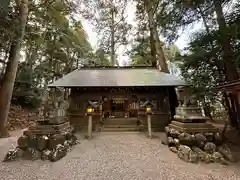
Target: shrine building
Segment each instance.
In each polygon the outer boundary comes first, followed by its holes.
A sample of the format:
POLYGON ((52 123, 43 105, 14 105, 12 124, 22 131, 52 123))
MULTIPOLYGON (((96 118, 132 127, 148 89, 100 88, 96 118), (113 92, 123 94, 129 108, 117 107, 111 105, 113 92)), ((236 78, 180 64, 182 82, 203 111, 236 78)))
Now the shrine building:
POLYGON ((133 130, 147 129, 146 105, 145 107, 146 102, 151 102, 152 119, 151 121, 153 129, 159 130, 163 130, 166 125, 171 121, 171 113, 173 113, 172 109, 176 106, 176 94, 174 90, 175 87, 185 85, 185 82, 178 77, 173 75, 161 72, 155 67, 148 67, 144 66, 138 67, 126 66, 128 67, 83 67, 68 74, 57 80, 48 86, 50 88, 61 87, 70 90, 68 118, 72 125, 74 125, 77 130, 82 130, 88 127, 88 118, 86 114, 89 102, 101 104, 94 109, 93 118, 93 129, 97 129, 95 127, 102 126, 102 131, 133 130))

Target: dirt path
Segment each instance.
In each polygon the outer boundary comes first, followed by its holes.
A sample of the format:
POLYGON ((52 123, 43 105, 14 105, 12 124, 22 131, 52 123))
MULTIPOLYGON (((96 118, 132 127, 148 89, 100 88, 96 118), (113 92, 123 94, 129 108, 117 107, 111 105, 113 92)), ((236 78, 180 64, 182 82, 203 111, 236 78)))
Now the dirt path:
MULTIPOLYGON (((183 162, 173 153, 167 147, 162 145, 158 136, 153 139, 148 139, 144 134, 138 133, 100 133, 95 135, 94 139, 90 140, 85 140, 79 135, 81 143, 76 146, 68 155, 59 161, 54 163, 46 161, 23 161, 7 163, 0 163, 0 179, 7 180, 14 180, 18 179, 31 180, 55 180, 59 179, 64 180, 206 180, 235 180, 240 179, 240 171, 234 166, 225 166, 218 164, 210 164, 206 165, 202 164, 192 164, 183 162)), ((12 136, 11 140, 5 141, 5 145, 1 147, 0 155, 0 159, 2 159, 10 146, 17 140, 12 136)))

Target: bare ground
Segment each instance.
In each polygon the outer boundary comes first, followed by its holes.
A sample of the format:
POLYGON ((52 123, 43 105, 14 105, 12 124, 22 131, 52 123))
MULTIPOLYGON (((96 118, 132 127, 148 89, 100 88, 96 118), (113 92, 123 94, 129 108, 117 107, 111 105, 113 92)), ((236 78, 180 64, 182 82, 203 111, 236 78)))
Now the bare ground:
MULTIPOLYGON (((236 180, 240 178, 239 164, 232 164, 228 166, 224 166, 219 164, 192 164, 184 162, 181 160, 165 146, 161 144, 160 139, 161 134, 154 134, 157 136, 153 139, 148 139, 145 134, 137 133, 97 133, 92 140, 86 140, 82 138, 84 136, 79 134, 80 143, 65 157, 59 161, 54 163, 46 161, 26 161, 22 160, 17 162, 5 163, 0 162, 0 179, 7 180, 58 180, 128 180, 201 180, 236 180)), ((3 159, 8 149, 15 146, 16 141, 16 137, 13 137, 5 139, 0 139, 0 159, 3 159)))

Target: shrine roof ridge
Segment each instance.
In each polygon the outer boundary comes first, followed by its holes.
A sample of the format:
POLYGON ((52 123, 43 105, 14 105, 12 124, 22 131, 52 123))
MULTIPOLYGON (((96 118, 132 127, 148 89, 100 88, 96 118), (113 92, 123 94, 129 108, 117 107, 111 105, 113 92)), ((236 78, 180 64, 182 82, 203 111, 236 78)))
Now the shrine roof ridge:
POLYGON ((157 69, 156 67, 152 66, 85 66, 87 65, 83 66, 77 69, 77 70, 86 69, 96 69, 100 70, 103 69, 101 70, 108 69, 157 69))

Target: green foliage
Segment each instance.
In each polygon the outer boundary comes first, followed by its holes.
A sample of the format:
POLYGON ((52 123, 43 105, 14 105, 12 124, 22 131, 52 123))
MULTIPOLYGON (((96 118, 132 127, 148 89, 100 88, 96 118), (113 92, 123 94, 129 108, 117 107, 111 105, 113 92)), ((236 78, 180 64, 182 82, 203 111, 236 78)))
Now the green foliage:
POLYGON ((98 35, 98 44, 99 48, 103 50, 105 54, 109 56, 111 61, 110 65, 113 66, 119 64, 116 60, 116 52, 120 46, 124 46, 128 44, 128 38, 129 32, 132 27, 128 23, 126 19, 128 15, 127 14, 126 8, 129 2, 130 1, 124 0, 109 1, 101 0, 91 0, 87 1, 84 1, 84 5, 81 14, 83 16, 90 22, 94 25, 94 29, 98 35), (85 6, 86 7, 91 7, 86 10, 85 6))
POLYGON ((12 101, 13 104, 20 105, 23 107, 32 108, 34 109, 39 108, 42 102, 41 95, 38 91, 40 90, 37 88, 31 88, 31 91, 30 91, 26 88, 22 87, 17 90, 15 90, 14 95, 12 101))
MULTIPOLYGON (((21 54, 23 55, 19 65, 14 91, 13 98, 16 100, 13 102, 20 102, 26 105, 36 107, 41 103, 41 93, 39 93, 48 83, 79 67, 84 63, 81 59, 88 58, 93 55, 91 46, 89 42, 80 20, 74 18, 76 7, 72 6, 72 1, 67 0, 61 1, 49 1, 43 0, 37 1, 33 0, 29 5, 30 12, 28 17, 28 21, 25 35, 22 47, 21 54)), ((10 44, 12 39, 14 39, 16 31, 16 27, 13 23, 17 20, 15 10, 15 4, 11 2, 10 13, 2 20, 0 17, 0 41, 6 43, 0 43, 0 66, 3 72, 0 76, 4 74, 4 70, 5 66, 2 66, 8 59, 10 44)))
POLYGON ((105 49, 100 48, 96 50, 95 54, 96 58, 95 56, 96 61, 94 62, 98 65, 105 66, 111 66, 111 62, 110 62, 109 58, 104 50, 105 49))
MULTIPOLYGON (((214 23, 210 24, 211 21, 217 21, 208 14, 208 18, 204 16, 201 18, 205 18, 207 24, 205 24, 205 30, 199 31, 192 35, 191 40, 188 47, 186 48, 187 52, 182 56, 178 58, 178 61, 181 62, 179 66, 181 70, 183 77, 191 84, 192 84, 196 92, 197 92, 198 98, 202 103, 211 106, 218 101, 222 102, 221 96, 214 90, 214 88, 225 81, 226 77, 226 69, 225 67, 227 59, 223 59, 223 56, 221 38, 219 30, 214 23)), ((232 11, 226 13, 225 18, 228 25, 227 28, 228 35, 231 41, 234 60, 233 62, 235 67, 239 69, 239 65, 240 61, 239 56, 240 49, 239 42, 240 32, 239 30, 240 26, 239 21, 240 15, 235 13, 240 11, 239 6, 234 5, 232 11)), ((203 10, 210 5, 206 6, 202 5, 203 10)))
MULTIPOLYGON (((131 56, 132 64, 132 65, 137 66, 152 66, 153 56, 152 58, 151 52, 150 45, 151 47, 150 38, 151 37, 147 36, 145 38, 144 34, 141 38, 141 36, 135 39, 135 43, 134 43, 130 52, 127 53, 131 56)), ((162 43, 165 56, 167 63, 171 63, 176 64, 176 58, 180 55, 180 51, 178 47, 174 45, 164 46, 164 43, 162 43)))
MULTIPOLYGON (((41 91, 48 83, 68 73, 84 64, 109 66, 112 64, 110 55, 120 46, 128 44, 128 39, 129 31, 132 27, 126 22, 126 8, 128 1, 112 1, 94 0, 82 1, 81 8, 75 1, 65 0, 60 1, 32 0, 29 6, 30 11, 25 35, 21 52, 23 56, 20 62, 14 92, 14 98, 26 97, 26 102, 31 101, 36 102, 41 95, 36 91, 41 91), (94 53, 86 34, 80 20, 75 17, 80 15, 92 22, 99 36, 99 47, 94 53), (28 89, 30 94, 26 93, 28 89)), ((226 60, 223 59, 223 47, 215 15, 214 0, 185 0, 181 1, 175 0, 155 0, 153 5, 155 15, 154 22, 160 35, 165 37, 166 41, 162 44, 167 61, 178 65, 181 70, 183 76, 189 83, 193 85, 195 90, 198 94, 199 100, 203 102, 213 102, 217 100, 218 94, 211 89, 225 80, 226 69, 225 68, 226 60), (181 55, 179 50, 176 46, 170 45, 178 38, 179 30, 184 32, 185 28, 200 22, 204 24, 204 28, 193 34, 191 34, 189 43, 185 54, 181 55)), ((148 1, 138 0, 133 2, 136 4, 136 26, 133 32, 136 32, 131 51, 127 53, 131 57, 133 65, 152 65, 153 58, 151 52, 151 46, 149 28, 149 23, 144 4, 148 1)), ((8 14, 0 17, 0 41, 5 43, 0 43, 0 76, 4 75, 4 71, 8 58, 10 45, 17 32, 17 17, 16 6, 12 0, 7 9, 8 14)), ((240 3, 233 0, 222 1, 222 6, 227 9, 224 15, 227 26, 226 36, 229 36, 233 47, 234 64, 238 69, 240 66, 240 3)), ((2 6, 6 11, 6 6, 2 6)))
MULTIPOLYGON (((227 64, 234 64, 233 69, 235 68, 239 69, 240 35, 239 31, 240 23, 240 4, 238 1, 230 0, 219 1, 215 0, 184 0, 180 1, 176 0, 163 0, 159 1, 152 1, 156 18, 153 20, 158 29, 159 34, 165 37, 165 43, 172 43, 177 39, 180 31, 184 33, 185 28, 193 26, 201 22, 203 25, 195 34, 190 34, 190 41, 187 48, 185 50, 184 54, 170 49, 174 53, 169 53, 169 48, 164 48, 166 59, 171 62, 174 62, 181 70, 182 75, 188 83, 192 85, 198 96, 199 101, 203 104, 204 107, 211 109, 213 104, 217 101, 222 101, 221 97, 216 91, 212 90, 218 85, 226 80, 226 73, 230 74, 226 70, 227 64), (220 3, 220 6, 216 6, 216 3, 220 3), (223 11, 223 17, 221 17, 221 11, 223 11), (216 19, 216 14, 218 14, 218 19, 216 19), (219 28, 221 22, 221 32, 219 28), (228 46, 228 41, 230 42, 228 46)), ((134 64, 146 64, 143 57, 151 56, 150 49, 150 42, 148 39, 145 44, 139 41, 139 36, 145 41, 146 37, 149 37, 148 23, 149 23, 146 17, 144 4, 151 2, 146 0, 142 0, 137 2, 137 13, 136 11, 138 25, 136 42, 133 45, 133 49, 131 53, 134 64)))

